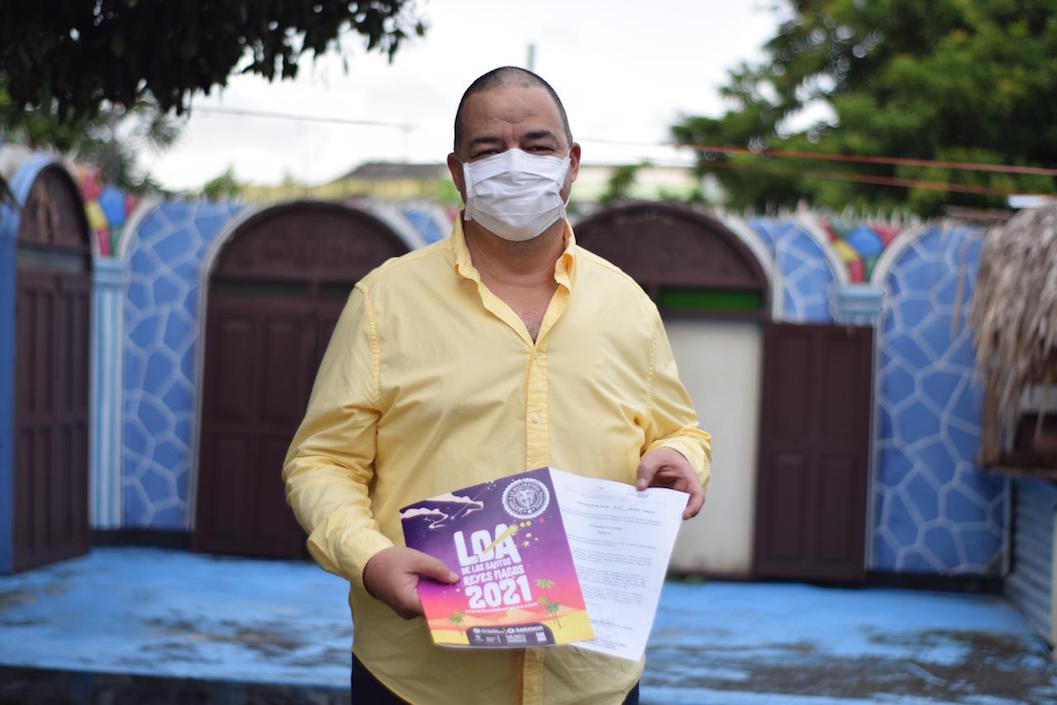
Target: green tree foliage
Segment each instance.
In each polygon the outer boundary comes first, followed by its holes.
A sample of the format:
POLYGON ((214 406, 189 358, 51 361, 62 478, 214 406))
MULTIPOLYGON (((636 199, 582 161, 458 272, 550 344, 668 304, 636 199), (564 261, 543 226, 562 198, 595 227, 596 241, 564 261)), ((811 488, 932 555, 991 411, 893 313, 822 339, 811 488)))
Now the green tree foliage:
POLYGON ((642 164, 630 164, 616 167, 607 181, 605 189, 598 199, 600 204, 604 205, 628 199, 637 174, 642 164))
POLYGON ((232 72, 260 74, 269 80, 296 76, 300 58, 308 51, 315 57, 329 50, 348 29, 362 37, 367 51, 379 51, 392 57, 406 38, 425 32, 411 0, 161 0, 55 0, 48 2, 0 1, 0 74, 6 79, 6 91, 15 107, 53 109, 60 120, 94 115, 106 104, 131 108, 150 96, 163 113, 186 110, 189 97, 197 91, 209 93, 213 86, 224 85, 232 72))
MULTIPOLYGON (((786 0, 778 10, 786 18, 765 46, 766 60, 756 65, 743 64, 730 72, 722 93, 732 107, 720 118, 688 117, 671 128, 676 141, 685 145, 727 146, 865 156, 880 155, 910 158, 1053 167, 1057 160, 1057 0, 786 0), (829 116, 804 126, 804 116, 821 112, 829 116)), ((774 205, 794 205, 801 197, 820 206, 908 207, 921 214, 935 214, 945 203, 984 206, 1002 203, 1002 197, 922 188, 898 188, 824 177, 910 179, 1018 191, 1055 192, 1055 180, 1049 176, 977 172, 922 166, 845 164, 704 152, 698 160, 701 170, 714 172, 727 191, 730 207, 762 209, 774 205)))
POLYGON ((136 154, 143 149, 165 149, 174 143, 180 132, 180 122, 165 114, 151 98, 145 99, 131 108, 112 106, 107 110, 75 118, 71 115, 60 121, 54 109, 24 110, 14 102, 4 89, 4 80, 0 75, 0 136, 3 140, 40 149, 54 149, 77 161, 88 162, 98 166, 102 183, 113 184, 135 193, 160 190, 149 174, 141 173, 136 166, 136 154))
POLYGON ((202 187, 201 191, 201 195, 209 200, 216 201, 226 200, 238 198, 242 192, 242 187, 236 179, 233 166, 229 166, 224 172, 206 182, 202 187))
POLYGON ((149 175, 135 170, 135 154, 144 148, 163 149, 174 144, 180 129, 169 113, 183 113, 195 91, 209 93, 214 86, 224 86, 232 72, 259 74, 269 79, 295 77, 300 59, 306 52, 315 57, 338 44, 342 35, 350 32, 362 37, 367 51, 385 52, 391 59, 404 40, 425 30, 414 10, 414 0, 369 0, 362 2, 319 0, 58 0, 46 2, 0 1, 0 138, 40 148, 51 147, 73 158, 98 164, 103 181, 138 193, 158 188, 149 175))

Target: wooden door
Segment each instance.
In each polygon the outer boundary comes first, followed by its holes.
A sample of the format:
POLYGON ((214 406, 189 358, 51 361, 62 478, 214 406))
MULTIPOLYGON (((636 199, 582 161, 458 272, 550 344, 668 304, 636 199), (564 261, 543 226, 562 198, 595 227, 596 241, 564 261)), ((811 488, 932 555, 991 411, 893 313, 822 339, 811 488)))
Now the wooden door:
POLYGON ((295 557, 303 555, 303 536, 291 512, 278 510, 285 506, 282 485, 278 476, 288 444, 304 412, 316 366, 317 328, 311 302, 240 295, 239 291, 217 291, 209 306, 201 452, 198 498, 207 500, 198 508, 194 547, 201 551, 250 555, 295 557))
POLYGON ((872 328, 829 325, 770 324, 765 325, 761 433, 754 547, 754 573, 757 577, 830 581, 862 581, 865 570, 865 543, 872 376, 872 328))
POLYGON ((199 551, 281 558, 308 557, 304 534, 286 503, 280 472, 288 446, 304 414, 314 378, 333 329, 355 281, 389 257, 407 252, 406 245, 385 226, 364 213, 333 204, 303 203, 271 209, 246 223, 223 251, 210 281, 205 346, 205 364, 193 546, 199 551))
POLYGON ((13 507, 13 570, 22 571, 79 555, 88 551, 91 539, 88 521, 88 445, 90 296, 90 255, 87 226, 82 203, 70 178, 59 166, 46 167, 33 183, 19 226, 15 294, 16 348, 13 507))

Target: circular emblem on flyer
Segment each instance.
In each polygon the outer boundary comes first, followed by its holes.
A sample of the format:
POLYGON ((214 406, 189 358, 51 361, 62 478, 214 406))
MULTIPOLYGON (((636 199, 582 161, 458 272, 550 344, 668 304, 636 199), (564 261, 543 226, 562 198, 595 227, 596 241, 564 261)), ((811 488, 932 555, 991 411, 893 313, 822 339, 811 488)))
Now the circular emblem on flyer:
POLYGON ((505 489, 502 496, 503 506, 511 516, 520 519, 531 519, 541 514, 549 504, 549 492, 546 486, 538 480, 531 478, 522 478, 510 483, 505 489))

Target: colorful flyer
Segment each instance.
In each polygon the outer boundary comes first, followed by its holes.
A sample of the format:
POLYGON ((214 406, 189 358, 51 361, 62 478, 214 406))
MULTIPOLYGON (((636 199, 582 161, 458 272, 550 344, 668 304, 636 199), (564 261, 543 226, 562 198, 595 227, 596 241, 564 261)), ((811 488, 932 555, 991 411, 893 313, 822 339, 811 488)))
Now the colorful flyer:
POLYGON ((400 510, 406 544, 440 559, 462 577, 457 584, 446 585, 430 581, 419 583, 419 594, 434 642, 439 645, 490 648, 519 648, 552 645, 592 639, 594 635, 572 557, 549 468, 540 468, 414 503, 400 510))

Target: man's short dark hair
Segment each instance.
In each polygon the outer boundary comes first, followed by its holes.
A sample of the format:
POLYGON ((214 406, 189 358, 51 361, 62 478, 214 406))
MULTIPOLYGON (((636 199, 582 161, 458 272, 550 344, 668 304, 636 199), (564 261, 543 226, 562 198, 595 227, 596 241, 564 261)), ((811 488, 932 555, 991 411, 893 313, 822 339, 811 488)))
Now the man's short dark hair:
POLYGON ((463 108, 468 98, 475 94, 502 86, 517 85, 528 87, 537 86, 544 88, 554 100, 560 114, 565 135, 570 146, 572 145, 572 135, 566 111, 558 95, 551 85, 540 76, 528 70, 513 66, 504 66, 492 70, 475 79, 465 91, 460 101, 456 112, 454 124, 454 149, 458 152, 461 142, 463 108))

